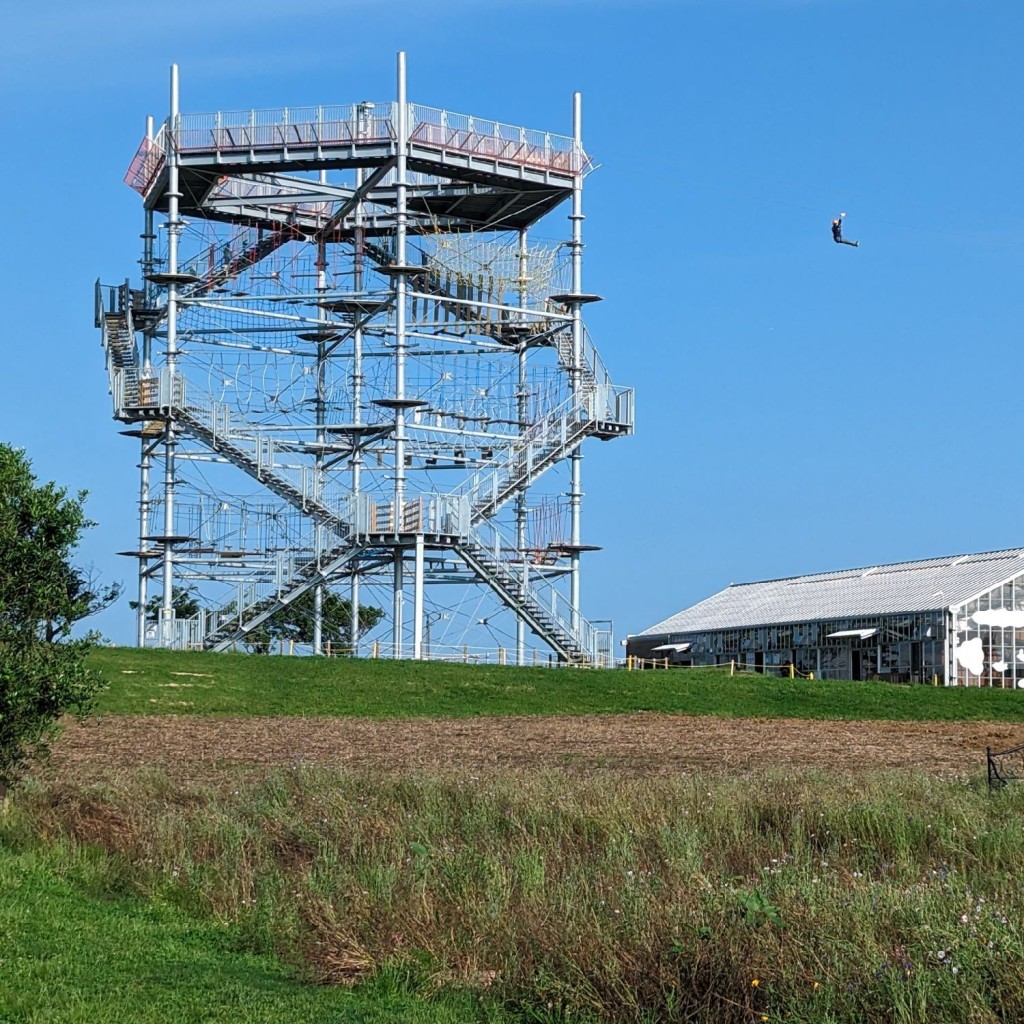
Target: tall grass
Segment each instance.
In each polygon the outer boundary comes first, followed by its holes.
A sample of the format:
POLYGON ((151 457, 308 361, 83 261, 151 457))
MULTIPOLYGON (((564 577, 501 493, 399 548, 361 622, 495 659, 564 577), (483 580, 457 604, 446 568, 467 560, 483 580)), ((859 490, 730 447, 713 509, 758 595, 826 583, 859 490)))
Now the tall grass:
POLYGON ((304 985, 276 958, 240 950, 236 929, 188 915, 179 908, 116 893, 115 867, 100 848, 74 849, 59 845, 13 852, 0 841, 0 1021, 9 1024, 157 1024, 200 1021, 207 1024, 411 1024, 499 1024, 501 1016, 469 996, 422 1000, 402 986, 401 978, 385 973, 357 990, 304 985))
POLYGON ((300 767, 252 779, 179 789, 158 774, 135 774, 88 786, 60 783, 25 787, 0 832, 9 844, 93 844, 106 852, 110 883, 236 926, 252 949, 279 953, 317 982, 347 984, 397 971, 423 989, 474 989, 534 1020, 666 1021, 931 1022, 950 1024, 1024 1020, 1024 830, 1024 788, 991 795, 976 783, 884 774, 854 781, 815 775, 722 779, 575 780, 543 773, 511 778, 402 777, 331 772, 300 767))

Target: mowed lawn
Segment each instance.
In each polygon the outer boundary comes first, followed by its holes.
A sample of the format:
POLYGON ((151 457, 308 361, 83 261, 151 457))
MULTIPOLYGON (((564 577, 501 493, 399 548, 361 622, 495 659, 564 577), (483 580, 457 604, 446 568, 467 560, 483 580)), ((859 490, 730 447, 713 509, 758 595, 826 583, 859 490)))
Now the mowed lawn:
POLYGON ((1024 721, 1024 691, 953 688, 795 679, 753 674, 730 676, 728 668, 645 671, 526 668, 403 661, 335 659, 180 652, 105 647, 94 653, 91 663, 111 684, 99 699, 100 714, 189 714, 223 716, 356 716, 369 718, 627 713, 640 711, 732 717, 915 721, 1024 721))

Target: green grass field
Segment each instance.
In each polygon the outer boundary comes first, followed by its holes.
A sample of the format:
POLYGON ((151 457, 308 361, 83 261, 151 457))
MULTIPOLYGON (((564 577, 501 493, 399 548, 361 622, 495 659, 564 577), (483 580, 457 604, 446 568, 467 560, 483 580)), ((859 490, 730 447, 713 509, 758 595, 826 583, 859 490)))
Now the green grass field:
POLYGON ((390 717, 624 713, 638 711, 741 717, 917 721, 1024 721, 1024 692, 793 679, 756 675, 729 676, 727 668, 635 672, 478 666, 429 662, 322 659, 105 648, 94 653, 91 663, 111 682, 97 709, 110 714, 280 715, 390 717))
POLYGON ((119 894, 118 861, 101 849, 64 844, 15 850, 0 840, 0 1024, 160 1024, 201 1021, 207 1024, 367 1024, 457 1024, 500 1019, 494 1010, 487 1017, 475 1001, 450 997, 427 1002, 383 977, 357 991, 304 984, 275 956, 246 951, 236 926, 189 914, 162 900, 119 894))
MULTIPOLYGON (((727 1024, 999 1024, 1024 1018, 1021 788, 990 795, 979 780, 940 780, 909 772, 850 778, 800 771, 761 778, 578 779, 544 771, 482 781, 295 769, 191 785, 145 770, 116 774, 102 782, 28 781, 0 820, 0 1024, 155 1024, 159 1021, 384 1024, 678 1024, 697 1020, 727 1024)), ((198 654, 105 648, 91 658, 109 682, 99 714, 411 717, 654 712, 760 718, 1024 721, 1024 692, 729 676, 727 670, 585 671, 381 661, 198 654)))
POLYGON ((0 832, 0 1020, 43 1022, 253 1021, 424 1024, 506 1020, 529 1024, 1003 1024, 1024 1020, 1024 892, 1018 878, 1024 858, 1024 786, 990 795, 982 783, 894 771, 858 778, 790 771, 748 780, 723 778, 575 779, 550 771, 482 781, 296 768, 184 786, 151 771, 123 774, 100 784, 69 781, 25 786, 0 832), (349 992, 297 985, 296 977, 356 987, 349 992))

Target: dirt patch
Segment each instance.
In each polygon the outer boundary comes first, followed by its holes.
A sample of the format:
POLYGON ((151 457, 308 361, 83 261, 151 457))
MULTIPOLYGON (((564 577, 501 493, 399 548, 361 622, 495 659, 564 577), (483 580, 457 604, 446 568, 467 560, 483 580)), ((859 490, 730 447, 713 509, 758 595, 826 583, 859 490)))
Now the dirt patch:
POLYGON ((175 777, 195 777, 234 766, 288 766, 300 763, 364 769, 456 771, 474 774, 554 768, 576 773, 617 772, 632 775, 666 775, 700 771, 735 773, 768 769, 807 768, 851 772, 888 768, 913 768, 944 775, 983 773, 986 745, 999 749, 1024 743, 1024 726, 995 723, 916 723, 733 719, 643 713, 618 715, 391 720, 316 718, 209 718, 186 716, 109 716, 80 725, 70 724, 53 749, 52 770, 84 778, 142 765, 162 768, 175 777))

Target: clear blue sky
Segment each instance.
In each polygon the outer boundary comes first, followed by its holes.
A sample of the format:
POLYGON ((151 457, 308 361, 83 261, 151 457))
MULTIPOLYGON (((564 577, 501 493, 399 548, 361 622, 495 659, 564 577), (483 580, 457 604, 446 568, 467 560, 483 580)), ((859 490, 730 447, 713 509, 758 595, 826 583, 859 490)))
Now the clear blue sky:
MULTIPOLYGON (((587 447, 585 540, 605 547, 586 564, 585 613, 615 619, 618 635, 636 632, 732 582, 1024 544, 1024 424, 1022 135, 1024 7, 1018 0, 685 0, 647 3, 572 0, 250 3, 186 0, 163 6, 106 0, 85 4, 5 4, 1 54, 4 372, 0 378, 0 439, 27 447, 39 476, 90 491, 89 512, 99 522, 80 552, 109 578, 130 580, 134 566, 112 554, 133 544, 136 450, 112 421, 98 333, 92 326, 92 282, 138 275, 140 202, 120 181, 150 115, 166 115, 168 64, 180 63, 184 111, 355 101, 393 96, 394 52, 408 51, 410 100, 568 134, 573 90, 583 92, 585 145, 601 165, 587 182, 585 285, 606 299, 588 310, 588 326, 616 380, 637 388, 637 436, 587 447), (832 244, 829 220, 842 209, 859 250, 832 244)), ((131 616, 124 601, 98 623, 115 641, 131 640, 131 616)))

